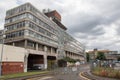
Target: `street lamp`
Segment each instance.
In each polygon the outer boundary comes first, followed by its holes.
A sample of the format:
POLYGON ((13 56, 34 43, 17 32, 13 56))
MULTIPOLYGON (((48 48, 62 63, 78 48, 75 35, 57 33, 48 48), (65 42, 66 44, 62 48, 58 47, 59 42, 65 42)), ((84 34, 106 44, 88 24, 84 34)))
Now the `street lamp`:
POLYGON ((2 33, 2 48, 1 52, 0 65, 0 77, 2 74, 2 59, 4 46, 4 38, 6 37, 5 32, 6 31, 8 30, 6 29, 4 29, 2 33))

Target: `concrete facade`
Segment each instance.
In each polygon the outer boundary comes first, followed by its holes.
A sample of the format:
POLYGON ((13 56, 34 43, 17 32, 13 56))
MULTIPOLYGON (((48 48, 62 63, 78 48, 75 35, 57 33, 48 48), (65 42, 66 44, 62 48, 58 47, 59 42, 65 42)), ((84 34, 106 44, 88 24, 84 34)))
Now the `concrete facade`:
MULTIPOLYGON (((9 61, 13 59, 14 62, 16 60, 18 63, 19 61, 24 62, 24 72, 27 72, 28 65, 28 64, 30 61, 32 66, 33 64, 33 62, 38 63, 34 57, 37 57, 37 54, 40 58, 41 57, 44 59, 42 63, 44 64, 44 69, 48 68, 48 62, 51 62, 55 60, 61 59, 65 57, 70 57, 74 59, 78 59, 82 61, 84 61, 84 54, 85 48, 83 44, 82 44, 67 33, 67 29, 61 22, 61 15, 56 11, 57 10, 44 13, 41 12, 37 9, 31 4, 29 3, 25 3, 27 4, 24 4, 9 10, 6 12, 5 23, 5 24, 4 28, 8 29, 5 32, 6 37, 4 42, 6 45, 10 45, 14 46, 21 47, 21 49, 19 53, 19 49, 15 48, 6 48, 6 50, 7 52, 4 51, 4 52, 7 56, 9 55, 9 59, 3 56, 3 62, 5 58, 6 59, 9 61), (34 59, 33 61, 29 59, 30 57, 34 59), (11 54, 15 55, 15 59, 14 56, 10 55, 11 54), (49 15, 49 14, 51 14, 53 15, 49 15), (20 54, 20 53, 22 53, 24 54, 20 54), (54 14, 52 14, 53 12, 54 14), (18 58, 19 57, 21 58, 18 58)), ((41 63, 39 59, 39 64, 41 63)))
POLYGON ((2 54, 0 51, 0 56, 2 59, 2 74, 8 74, 15 73, 24 72, 24 58, 26 51, 24 48, 21 48, 12 46, 4 45, 2 46, 2 44, 0 44, 0 49, 2 49, 3 46, 3 52, 2 54))
POLYGON ((87 52, 89 55, 91 59, 96 59, 98 52, 100 52, 104 53, 105 56, 107 60, 112 60, 117 61, 117 59, 118 59, 120 54, 118 54, 118 51, 114 51, 106 50, 92 50, 94 51, 89 51, 87 52))
MULTIPOLYGON (((47 69, 47 56, 50 56, 48 55, 47 54, 47 53, 43 51, 39 51, 28 49, 23 48, 19 47, 11 46, 7 45, 3 45, 3 53, 1 53, 0 54, 0 58, 1 56, 1 54, 2 54, 2 74, 18 73, 21 72, 27 72, 27 67, 28 69, 27 65, 28 67, 28 56, 31 54, 35 54, 44 56, 43 57, 43 59, 44 63, 43 61, 44 67, 44 69, 47 69)), ((0 49, 2 49, 2 44, 0 44, 0 49)))
MULTIPOLYGON (((5 62, 10 62, 14 61, 15 62, 24 62, 24 56, 26 52, 27 51, 23 48, 17 47, 6 45, 3 46, 4 48, 3 47, 3 52, 2 61, 5 62)), ((0 49, 2 49, 2 43, 1 45, 0 43, 0 49)))

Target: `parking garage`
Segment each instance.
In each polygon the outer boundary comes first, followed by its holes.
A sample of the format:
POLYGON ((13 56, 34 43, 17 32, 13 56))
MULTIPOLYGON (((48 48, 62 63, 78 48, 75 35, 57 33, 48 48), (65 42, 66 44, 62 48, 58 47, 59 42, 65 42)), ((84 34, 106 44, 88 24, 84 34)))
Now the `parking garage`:
POLYGON ((28 62, 27 65, 28 63, 27 68, 28 70, 41 69, 42 68, 43 70, 44 66, 44 62, 43 55, 31 54, 29 54, 28 58, 28 62), (39 67, 40 67, 40 68, 39 69, 39 67))
MULTIPOLYGON (((37 69, 38 70, 40 66, 40 70, 43 69, 44 69, 44 60, 45 60, 43 55, 33 54, 29 54, 27 62, 27 67, 28 71, 31 70, 36 70, 37 69)), ((50 69, 54 68, 56 64, 56 56, 47 56, 47 68, 50 69)))

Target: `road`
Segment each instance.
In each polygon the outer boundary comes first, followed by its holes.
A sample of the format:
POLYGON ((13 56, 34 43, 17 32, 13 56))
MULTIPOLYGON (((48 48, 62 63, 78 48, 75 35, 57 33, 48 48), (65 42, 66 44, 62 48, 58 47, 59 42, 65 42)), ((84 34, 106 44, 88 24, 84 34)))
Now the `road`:
POLYGON ((26 80, 86 80, 84 77, 80 76, 80 73, 85 71, 89 70, 89 66, 87 65, 82 65, 76 68, 77 67, 68 67, 56 69, 52 71, 53 73, 53 75, 43 76, 44 77, 39 77, 28 79, 26 80))

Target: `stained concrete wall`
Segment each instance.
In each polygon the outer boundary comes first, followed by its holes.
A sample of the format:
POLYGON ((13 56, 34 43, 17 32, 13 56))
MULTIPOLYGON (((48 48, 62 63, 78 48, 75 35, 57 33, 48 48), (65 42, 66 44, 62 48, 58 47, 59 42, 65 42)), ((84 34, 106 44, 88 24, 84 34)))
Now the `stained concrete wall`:
MULTIPOLYGON (((24 56, 26 52, 24 48, 17 47, 13 46, 5 45, 3 47, 3 51, 2 55, 3 53, 2 60, 4 62, 24 62, 24 56)), ((0 58, 1 56, 2 48, 2 44, 0 44, 0 58)))

